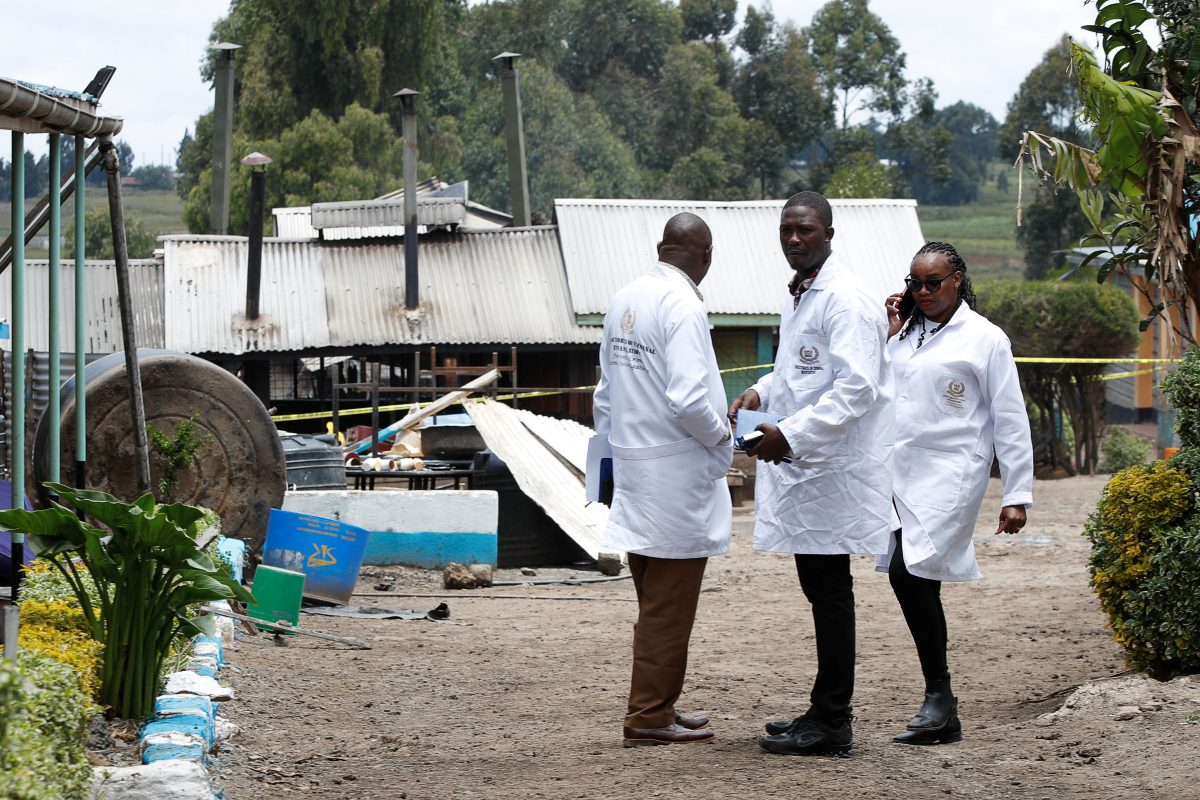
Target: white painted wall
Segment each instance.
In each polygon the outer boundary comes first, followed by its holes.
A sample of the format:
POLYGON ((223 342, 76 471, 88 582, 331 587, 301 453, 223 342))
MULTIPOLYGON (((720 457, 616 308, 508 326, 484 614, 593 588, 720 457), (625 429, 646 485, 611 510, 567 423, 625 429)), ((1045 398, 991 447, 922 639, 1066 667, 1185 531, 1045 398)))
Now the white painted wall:
POLYGON ((320 490, 316 491, 289 491, 284 495, 283 510, 335 519, 373 531, 403 532, 482 533, 498 531, 498 494, 494 491, 472 490, 398 491, 320 490))

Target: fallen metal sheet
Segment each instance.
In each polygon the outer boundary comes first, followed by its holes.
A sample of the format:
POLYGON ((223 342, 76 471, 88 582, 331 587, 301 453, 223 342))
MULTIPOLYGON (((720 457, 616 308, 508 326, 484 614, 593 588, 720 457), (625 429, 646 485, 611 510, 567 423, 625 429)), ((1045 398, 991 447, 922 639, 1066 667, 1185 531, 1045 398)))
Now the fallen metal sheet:
POLYGON ((525 410, 517 410, 520 420, 533 434, 574 468, 581 477, 586 473, 586 456, 588 444, 594 433, 592 429, 572 420, 559 419, 541 415, 525 410))
POLYGON ((603 504, 586 502, 583 480, 522 423, 522 416, 512 409, 496 401, 484 400, 464 404, 489 449, 505 462, 519 488, 545 511, 575 543, 594 559, 598 559, 602 551, 601 542, 608 519, 608 509, 603 504))

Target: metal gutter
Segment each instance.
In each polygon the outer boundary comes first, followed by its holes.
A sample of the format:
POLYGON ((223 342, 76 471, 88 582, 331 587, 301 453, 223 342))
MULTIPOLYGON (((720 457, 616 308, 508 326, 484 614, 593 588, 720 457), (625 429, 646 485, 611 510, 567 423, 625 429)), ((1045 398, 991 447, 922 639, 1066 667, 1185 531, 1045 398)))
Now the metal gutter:
POLYGON ((81 98, 69 97, 57 97, 13 79, 0 76, 0 128, 28 133, 43 133, 60 132, 65 134, 92 137, 104 135, 112 136, 122 131, 123 119, 119 117, 107 117, 95 113, 96 105, 81 98))

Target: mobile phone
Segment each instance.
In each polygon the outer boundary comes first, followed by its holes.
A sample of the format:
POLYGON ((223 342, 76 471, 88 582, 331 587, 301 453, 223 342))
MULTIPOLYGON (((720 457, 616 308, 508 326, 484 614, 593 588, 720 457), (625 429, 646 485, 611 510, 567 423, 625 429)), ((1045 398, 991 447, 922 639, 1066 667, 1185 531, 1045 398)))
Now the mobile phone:
POLYGON ((897 310, 901 320, 907 320, 912 314, 915 308, 916 303, 911 290, 906 288, 899 301, 897 310))
POLYGON ((747 450, 752 448, 758 444, 764 436, 764 432, 755 430, 739 437, 735 441, 735 448, 742 450, 747 450))

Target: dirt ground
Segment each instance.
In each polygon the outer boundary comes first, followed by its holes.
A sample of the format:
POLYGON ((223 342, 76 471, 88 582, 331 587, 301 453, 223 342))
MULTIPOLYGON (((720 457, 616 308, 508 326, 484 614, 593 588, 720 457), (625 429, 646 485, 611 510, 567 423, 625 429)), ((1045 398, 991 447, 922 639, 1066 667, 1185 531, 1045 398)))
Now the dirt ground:
POLYGON ((916 655, 885 577, 864 557, 855 560, 859 648, 854 749, 849 759, 769 756, 756 745, 762 724, 805 709, 815 664, 810 612, 789 558, 752 552, 753 507, 737 509, 732 554, 711 560, 693 638, 689 679, 679 708, 711 714, 717 737, 711 744, 625 749, 620 742, 635 612, 630 580, 575 586, 514 586, 453 593, 448 598, 382 596, 373 587, 390 581, 398 594, 449 595, 440 588, 440 573, 397 568, 362 576, 362 602, 392 608, 431 608, 445 599, 457 624, 301 616, 302 627, 368 640, 373 650, 293 636, 287 647, 240 637, 223 677, 238 693, 222 713, 242 728, 214 761, 213 775, 228 799, 311 797, 332 799, 591 798, 594 800, 679 796, 748 798, 1200 798, 1200 677, 1161 683, 1122 674, 1123 662, 1086 580, 1087 542, 1079 534, 1105 480, 1102 476, 1038 482, 1029 527, 1016 537, 991 536, 999 496, 994 480, 976 538, 985 580, 945 587, 953 670, 965 735, 961 743, 920 749, 891 743, 920 702, 916 655))

